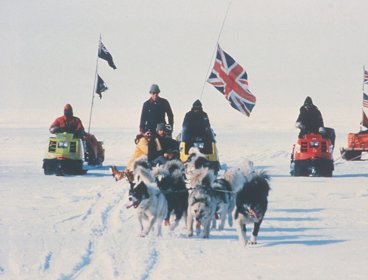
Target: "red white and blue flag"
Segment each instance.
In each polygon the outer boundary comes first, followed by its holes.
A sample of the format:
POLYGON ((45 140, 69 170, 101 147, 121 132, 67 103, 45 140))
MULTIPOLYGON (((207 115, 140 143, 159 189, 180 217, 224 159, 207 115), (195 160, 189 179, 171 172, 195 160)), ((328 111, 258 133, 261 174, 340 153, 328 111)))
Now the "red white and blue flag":
POLYGON ((256 98, 250 91, 248 87, 247 73, 232 57, 222 50, 219 44, 217 50, 216 59, 212 71, 207 81, 223 94, 233 108, 248 116, 249 116, 254 106, 255 106, 256 98))
POLYGON ((363 93, 363 106, 364 108, 368 108, 368 95, 365 93, 363 93))
POLYGON ((363 82, 364 84, 368 84, 368 71, 364 69, 364 75, 363 82))

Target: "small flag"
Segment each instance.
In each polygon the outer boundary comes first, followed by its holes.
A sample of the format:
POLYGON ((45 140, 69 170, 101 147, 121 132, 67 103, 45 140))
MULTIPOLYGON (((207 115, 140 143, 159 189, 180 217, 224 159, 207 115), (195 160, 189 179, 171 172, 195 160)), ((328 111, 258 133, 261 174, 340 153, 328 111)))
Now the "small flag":
POLYGON ((112 69, 117 69, 117 68, 114 63, 113 60, 112 56, 109 51, 108 51, 104 45, 100 39, 100 41, 98 53, 98 57, 107 61, 110 67, 114 68, 112 69))
POLYGON ((233 58, 221 49, 219 45, 218 46, 217 53, 214 65, 211 74, 207 81, 223 94, 233 108, 248 116, 249 116, 254 106, 255 106, 256 98, 250 91, 248 87, 247 73, 233 58))
POLYGON ((99 96, 101 100, 102 97, 102 93, 108 89, 107 85, 105 83, 99 75, 96 76, 98 76, 96 88, 96 92, 99 96))

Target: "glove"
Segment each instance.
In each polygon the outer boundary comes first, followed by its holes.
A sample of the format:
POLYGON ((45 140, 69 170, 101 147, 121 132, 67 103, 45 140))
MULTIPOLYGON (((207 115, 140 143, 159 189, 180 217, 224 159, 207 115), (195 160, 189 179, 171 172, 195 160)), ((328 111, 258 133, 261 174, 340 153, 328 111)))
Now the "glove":
POLYGON ((51 133, 55 134, 60 132, 60 127, 58 126, 54 126, 56 127, 52 127, 49 129, 50 133, 51 133))
POLYGON ((305 125, 304 125, 300 122, 296 122, 295 126, 300 129, 305 129, 305 125))

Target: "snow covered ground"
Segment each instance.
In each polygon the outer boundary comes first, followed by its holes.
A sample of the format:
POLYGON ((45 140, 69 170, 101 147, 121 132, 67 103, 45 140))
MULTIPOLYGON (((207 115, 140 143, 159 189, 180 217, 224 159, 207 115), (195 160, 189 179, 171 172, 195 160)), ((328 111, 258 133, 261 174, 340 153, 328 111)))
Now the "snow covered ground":
POLYGON ((229 129, 218 129, 218 143, 222 165, 235 166, 245 158, 252 159, 258 168, 268 169, 272 176, 269 208, 260 232, 258 246, 240 247, 234 228, 227 227, 223 232, 212 231, 209 239, 187 238, 184 224, 180 225, 174 234, 170 234, 165 227, 162 239, 151 235, 145 238, 138 237, 138 223, 133 209, 126 209, 128 185, 125 181, 114 182, 107 167, 111 164, 118 164, 120 168, 126 163, 133 149, 133 134, 119 128, 95 130, 97 137, 105 142, 106 159, 103 167, 90 170, 85 176, 72 176, 60 177, 43 175, 41 165, 49 134, 45 128, 12 129, 0 127, 0 143, 2 147, 0 162, 0 279, 309 279, 366 279, 368 272, 366 262, 368 255, 368 181, 367 162, 343 162, 335 152, 336 166, 333 178, 295 178, 289 176, 289 155, 296 131, 273 132, 271 140, 268 132, 260 130, 255 133, 229 129))
POLYGON ((368 162, 344 162, 339 157, 339 148, 345 146, 347 132, 358 132, 361 118, 363 64, 367 65, 368 38, 366 34, 368 1, 364 0, 347 1, 293 0, 265 1, 233 0, 161 0, 111 1, 3 0, 0 12, 0 28, 2 39, 0 126, 0 279, 12 280, 25 279, 140 279, 160 280, 174 279, 367 279, 368 239, 368 162), (165 227, 164 238, 138 238, 138 224, 133 209, 126 209, 128 185, 125 181, 114 182, 107 167, 115 163, 122 169, 132 153, 142 103, 149 97, 148 90, 152 83, 160 84, 161 96, 169 100, 175 115, 175 136, 179 131, 184 115, 194 101, 200 97, 217 136, 220 159, 223 166, 236 166, 246 158, 253 160, 256 166, 268 170, 272 176, 269 208, 262 226, 257 246, 244 248, 239 245, 234 227, 212 232, 210 239, 188 238, 182 224, 172 236, 165 227), (89 116, 99 34, 113 57, 118 69, 113 71, 103 60, 99 62, 98 72, 109 87, 101 100, 95 99, 91 130, 105 143, 106 157, 103 167, 90 170, 85 176, 56 177, 44 175, 41 166, 49 135, 48 126, 60 114, 65 103, 70 103, 87 128, 89 116), (333 178, 293 178, 289 176, 290 151, 298 132, 293 127, 299 108, 308 94, 323 113, 325 125, 336 129, 335 171, 333 178), (247 70, 250 88, 258 100, 249 119, 230 107, 221 94, 206 82, 218 39, 223 49, 247 70), (220 37, 219 32, 228 6, 229 11, 220 37))

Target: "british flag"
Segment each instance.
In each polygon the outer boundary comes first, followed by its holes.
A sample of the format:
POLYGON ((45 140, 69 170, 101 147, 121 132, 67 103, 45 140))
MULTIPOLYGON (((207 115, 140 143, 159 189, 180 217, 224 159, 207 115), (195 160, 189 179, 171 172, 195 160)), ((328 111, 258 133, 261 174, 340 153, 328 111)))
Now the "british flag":
POLYGON ((232 57, 222 50, 219 44, 217 50, 216 59, 212 71, 207 81, 223 94, 233 108, 248 116, 249 116, 254 106, 255 106, 256 98, 250 91, 248 87, 247 73, 232 57))
POLYGON ((368 108, 368 95, 365 93, 363 93, 363 106, 364 108, 368 108))
POLYGON ((364 75, 363 82, 364 84, 368 84, 368 71, 364 69, 364 75))

